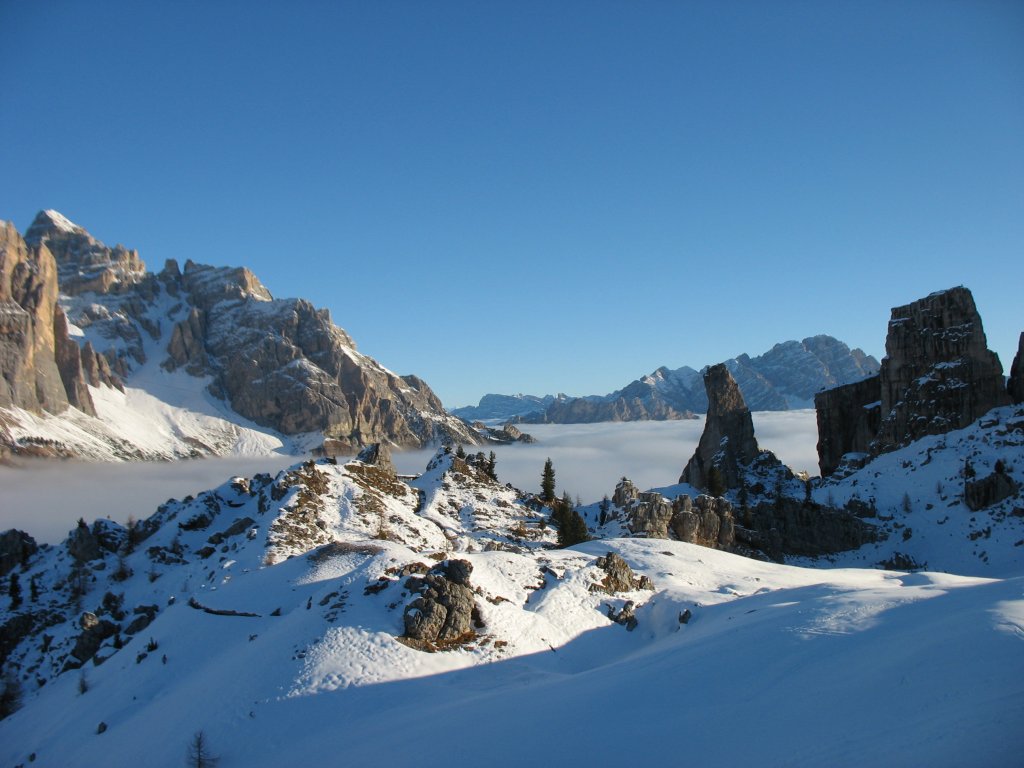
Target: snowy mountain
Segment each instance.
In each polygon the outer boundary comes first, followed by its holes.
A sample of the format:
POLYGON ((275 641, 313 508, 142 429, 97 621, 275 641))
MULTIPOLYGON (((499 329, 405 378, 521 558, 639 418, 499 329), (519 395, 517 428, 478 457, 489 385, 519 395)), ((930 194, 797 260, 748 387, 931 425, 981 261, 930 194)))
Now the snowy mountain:
POLYGON ((429 387, 416 376, 398 376, 357 350, 354 342, 328 315, 302 299, 275 299, 250 270, 169 261, 159 273, 149 272, 136 251, 105 245, 56 211, 43 211, 22 238, 9 222, 0 226, 0 329, 7 330, 0 342, 0 449, 17 454, 75 456, 103 459, 172 458, 215 454, 324 451, 349 452, 374 441, 415 448, 446 440, 475 444, 484 439, 464 422, 447 414, 429 387))
MULTIPOLYGON (((692 418, 694 413, 706 413, 708 404, 702 381, 702 373, 687 365, 677 369, 662 367, 609 394, 576 398, 548 395, 542 398, 528 396, 484 395, 479 406, 454 409, 453 413, 469 419, 518 420, 524 423, 588 423, 606 421, 662 420, 692 418)), ((782 342, 757 358, 744 354, 724 362, 753 411, 782 410, 813 407, 814 393, 862 379, 878 372, 879 362, 859 349, 852 349, 832 336, 820 335, 797 341, 782 342)))
MULTIPOLYGON (((954 466, 965 445, 979 445, 974 457, 979 473, 996 457, 1017 467, 1024 459, 1024 432, 1008 426, 1024 416, 1018 408, 938 443, 884 456, 871 489, 880 514, 865 524, 914 532, 908 543, 931 571, 804 567, 767 562, 665 538, 609 538, 558 551, 546 509, 451 454, 439 452, 415 481, 395 477, 384 452, 341 465, 328 460, 299 464, 275 477, 236 478, 195 498, 167 502, 149 519, 127 529, 104 520, 77 528, 63 545, 37 548, 15 533, 4 534, 1 562, 7 587, 16 575, 18 606, 8 597, 1 616, 7 691, 19 692, 22 706, 0 723, 0 761, 10 765, 179 764, 200 730, 210 753, 236 765, 266 766, 332 759, 437 765, 474 758, 496 765, 522 764, 524 733, 532 753, 568 766, 687 758, 708 765, 858 764, 869 759, 889 765, 1011 764, 1024 743, 1024 607, 1019 540, 1024 538, 1024 519, 1001 508, 978 513, 973 523, 962 506, 926 508, 960 494, 952 479, 941 489, 930 484, 954 466), (903 476, 914 477, 910 510, 889 509, 903 476), (554 712, 570 713, 572 739, 555 725, 554 712), (982 537, 988 558, 972 552, 982 537), (951 565, 970 575, 942 574, 951 565)), ((868 476, 850 476, 816 492, 842 497, 867 490, 868 476)), ((870 548, 838 557, 872 564, 884 551, 870 548)), ((598 533, 598 504, 581 510, 598 533)), ((611 520, 604 533, 622 533, 622 520, 611 520)))

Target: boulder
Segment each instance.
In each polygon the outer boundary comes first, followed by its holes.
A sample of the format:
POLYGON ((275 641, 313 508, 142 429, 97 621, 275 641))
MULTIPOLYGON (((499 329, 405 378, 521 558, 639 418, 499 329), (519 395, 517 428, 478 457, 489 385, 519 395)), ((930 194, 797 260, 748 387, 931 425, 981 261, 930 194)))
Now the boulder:
POLYGON ((410 577, 405 585, 408 590, 420 595, 405 608, 403 619, 405 631, 403 639, 408 645, 424 650, 434 650, 466 641, 474 637, 473 622, 475 610, 475 599, 470 580, 472 565, 466 560, 448 560, 434 567, 424 575, 410 577))
POLYGON ((91 612, 84 612, 80 618, 80 625, 83 631, 76 639, 71 655, 80 662, 84 662, 92 658, 99 649, 103 641, 117 633, 120 629, 119 625, 105 619, 101 619, 91 612))
POLYGON ((629 592, 644 589, 654 589, 653 583, 648 576, 637 577, 627 563, 620 556, 613 552, 608 552, 605 556, 597 558, 595 565, 604 571, 605 575, 600 583, 591 585, 591 591, 612 594, 620 592, 629 592))

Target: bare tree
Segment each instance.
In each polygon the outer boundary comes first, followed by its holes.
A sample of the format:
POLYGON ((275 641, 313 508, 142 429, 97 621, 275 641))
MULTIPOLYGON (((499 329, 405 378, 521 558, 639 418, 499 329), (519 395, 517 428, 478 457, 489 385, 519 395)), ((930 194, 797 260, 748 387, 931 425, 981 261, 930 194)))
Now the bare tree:
POLYGON ((209 742, 203 731, 199 730, 194 735, 188 746, 186 753, 186 757, 187 765, 191 768, 214 768, 218 763, 220 758, 214 756, 210 753, 209 742))

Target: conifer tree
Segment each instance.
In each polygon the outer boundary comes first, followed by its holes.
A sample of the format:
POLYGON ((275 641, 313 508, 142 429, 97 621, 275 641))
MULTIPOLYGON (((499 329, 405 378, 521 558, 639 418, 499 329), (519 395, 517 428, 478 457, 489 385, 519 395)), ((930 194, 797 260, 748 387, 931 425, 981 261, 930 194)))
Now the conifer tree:
POLYGON ((488 459, 485 468, 486 473, 490 479, 497 481, 496 466, 496 455, 494 451, 490 451, 488 459))
POLYGON ((586 524, 581 515, 576 510, 570 509, 565 513, 557 533, 558 547, 563 548, 587 541, 590 539, 586 524))
POLYGON ((542 474, 541 491, 541 499, 546 502, 553 502, 555 498, 555 471, 553 467, 552 461, 549 456, 546 460, 542 474))
POLYGON ((717 466, 712 465, 708 471, 707 476, 707 490, 710 495, 717 497, 723 495, 726 489, 724 480, 721 472, 717 466))

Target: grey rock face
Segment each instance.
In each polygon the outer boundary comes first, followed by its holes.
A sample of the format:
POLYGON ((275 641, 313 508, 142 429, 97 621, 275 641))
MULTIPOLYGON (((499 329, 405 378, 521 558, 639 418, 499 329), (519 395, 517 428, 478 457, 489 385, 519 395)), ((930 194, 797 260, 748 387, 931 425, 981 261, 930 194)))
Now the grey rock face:
POLYGON ((881 423, 881 384, 878 375, 866 379, 819 393, 815 397, 815 405, 819 438, 818 446, 819 464, 823 476, 832 474, 838 467, 844 455, 851 453, 868 453, 881 423))
POLYGON ((892 310, 886 342, 886 354, 875 383, 873 379, 821 394, 815 399, 819 428, 819 461, 823 474, 834 472, 844 453, 865 451, 875 455, 896 449, 929 434, 942 434, 966 426, 993 408, 1011 401, 1003 386, 1002 367, 997 356, 988 349, 982 323, 970 291, 962 286, 937 293, 892 310))
POLYGON ((58 212, 48 210, 39 213, 26 233, 25 240, 29 245, 36 246, 45 245, 54 256, 58 264, 61 289, 64 293, 77 294, 91 292, 102 293, 121 291, 145 278, 145 265, 139 258, 137 251, 127 249, 120 245, 110 248, 95 239, 85 230, 69 221, 58 212))
POLYGON ((708 487, 709 473, 716 469, 728 489, 738 487, 741 481, 740 466, 751 464, 760 452, 755 438, 751 414, 735 381, 724 363, 707 368, 704 378, 709 404, 705 426, 696 451, 684 469, 679 481, 704 489, 708 487))
MULTIPOLYGON (((55 359, 68 400, 71 405, 88 414, 95 416, 96 412, 88 386, 90 379, 83 366, 83 350, 69 337, 66 316, 58 305, 55 310, 54 322, 55 344, 55 359)), ((94 362, 93 367, 97 379, 99 379, 99 366, 94 362)), ((91 352, 91 348, 86 353, 91 352)))
POLYGON ((667 538, 669 525, 673 515, 672 505, 658 493, 645 492, 639 494, 636 500, 627 503, 627 525, 631 533, 635 535, 643 535, 653 538, 667 538))
POLYGON ((439 564, 422 577, 414 576, 407 579, 406 588, 421 595, 409 604, 404 611, 405 640, 409 644, 420 649, 431 650, 458 643, 473 637, 473 616, 475 608, 474 594, 470 582, 472 566, 467 560, 453 560, 439 564))
POLYGON ((393 463, 392 457, 390 449, 386 444, 380 443, 374 443, 361 450, 357 456, 357 460, 363 463, 377 467, 393 477, 397 475, 397 471, 393 463))
POLYGON ((880 370, 882 422, 879 429, 875 452, 886 452, 929 434, 940 434, 966 426, 993 408, 1010 403, 1003 386, 1002 367, 997 356, 988 349, 982 323, 970 291, 963 287, 957 287, 893 309, 886 342, 886 355, 880 370))
POLYGON ((10 529, 0 534, 0 577, 5 576, 15 568, 23 564, 38 550, 38 546, 33 537, 22 531, 14 529, 10 529))
POLYGON ((85 562, 101 558, 103 553, 99 540, 85 523, 81 523, 72 531, 67 540, 67 547, 69 552, 76 561, 85 562))
POLYGON ((730 550, 735 542, 735 528, 732 505, 725 498, 700 495, 692 503, 689 496, 684 495, 677 498, 673 504, 674 513, 671 522, 671 530, 680 541, 697 544, 717 549, 730 550))
POLYGON ((745 515, 747 525, 736 529, 736 541, 761 551, 780 562, 784 555, 817 556, 855 549, 875 539, 875 529, 850 512, 782 496, 771 503, 761 503, 751 508, 745 515))
POLYGON ((357 352, 352 338, 331 322, 330 314, 301 299, 275 300, 249 270, 213 268, 188 262, 176 284, 172 270, 161 278, 194 305, 187 318, 175 327, 168 353, 168 367, 184 366, 190 373, 208 373, 215 377, 215 393, 223 395, 240 415, 288 434, 323 430, 335 448, 352 451, 373 441, 418 448, 436 440, 454 439, 469 444, 480 442, 457 419, 446 416, 439 400, 424 382, 413 376, 399 377, 357 352))
POLYGON ((639 497, 639 490, 634 483, 627 478, 623 478, 617 485, 613 494, 612 500, 615 505, 624 508, 639 497))
POLYGON ((1024 333, 1021 333, 1019 341, 1019 347, 1012 364, 1008 384, 1008 393, 1013 403, 1018 404, 1024 403, 1024 333))
POLYGON ((964 491, 964 500, 969 509, 977 511, 993 505, 1020 492, 1020 487, 1017 482, 1004 471, 997 471, 983 478, 972 479, 965 482, 964 491))

